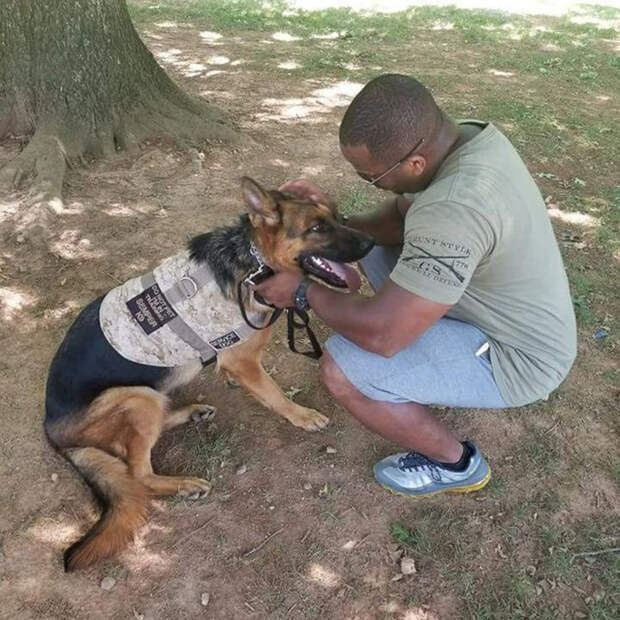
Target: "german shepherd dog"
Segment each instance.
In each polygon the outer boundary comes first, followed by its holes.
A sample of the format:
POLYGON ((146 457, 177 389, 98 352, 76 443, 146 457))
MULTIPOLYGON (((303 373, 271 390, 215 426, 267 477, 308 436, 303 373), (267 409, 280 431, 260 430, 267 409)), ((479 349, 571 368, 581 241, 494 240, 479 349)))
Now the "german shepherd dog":
MULTIPOLYGON (((108 341, 102 328, 100 310, 105 297, 101 297, 84 308, 73 324, 52 361, 47 382, 45 430, 50 441, 75 467, 88 483, 102 506, 102 516, 86 535, 66 550, 63 562, 67 571, 85 567, 115 554, 127 545, 145 519, 149 497, 181 494, 194 498, 205 495, 211 489, 208 481, 194 477, 156 475, 151 467, 151 450, 162 432, 187 422, 209 416, 214 409, 203 403, 172 410, 167 393, 190 382, 204 366, 199 359, 171 367, 138 363, 122 356, 108 341)), ((244 305, 246 312, 257 307, 252 293, 238 300, 238 283, 256 267, 256 249, 266 264, 274 270, 302 270, 343 289, 347 286, 341 263, 357 261, 371 250, 374 241, 366 235, 338 224, 328 206, 294 199, 277 191, 267 191, 246 176, 240 181, 248 213, 241 215, 237 224, 194 237, 188 244, 189 262, 197 268, 205 264, 213 275, 215 289, 223 299, 244 305)), ((261 354, 270 337, 270 328, 252 331, 248 338, 233 346, 217 351, 217 367, 244 386, 264 405, 308 432, 326 427, 329 419, 317 411, 298 405, 287 398, 261 365, 261 354)))

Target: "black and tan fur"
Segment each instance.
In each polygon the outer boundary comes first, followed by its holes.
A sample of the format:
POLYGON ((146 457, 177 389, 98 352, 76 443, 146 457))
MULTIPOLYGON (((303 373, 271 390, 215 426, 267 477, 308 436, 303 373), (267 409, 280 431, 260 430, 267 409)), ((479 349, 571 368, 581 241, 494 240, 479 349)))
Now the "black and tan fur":
MULTIPOLYGON (((165 368, 137 364, 122 357, 108 344, 99 326, 100 298, 85 308, 74 322, 52 362, 47 383, 45 429, 52 444, 68 458, 89 483, 103 507, 102 517, 87 534, 65 552, 65 570, 82 568, 113 555, 128 544, 145 518, 149 497, 181 494, 194 497, 210 491, 209 481, 194 477, 157 475, 151 467, 151 450, 162 432, 188 421, 210 415, 212 408, 201 403, 174 410, 166 394, 192 380, 202 369, 200 361, 179 367, 165 368)), ((236 298, 237 282, 256 266, 249 250, 251 240, 258 247, 268 265, 275 270, 300 270, 300 260, 308 253, 343 262, 358 260, 372 248, 372 241, 367 236, 337 224, 327 206, 294 200, 278 192, 267 192, 249 178, 243 178, 242 187, 248 214, 241 216, 237 225, 212 231, 192 239, 189 246, 191 256, 197 262, 207 262, 224 296, 236 298)), ((295 425, 310 431, 319 430, 328 423, 328 418, 287 398, 261 365, 261 354, 270 337, 270 330, 265 328, 238 346, 218 353, 216 366, 245 387, 263 404, 295 425)))

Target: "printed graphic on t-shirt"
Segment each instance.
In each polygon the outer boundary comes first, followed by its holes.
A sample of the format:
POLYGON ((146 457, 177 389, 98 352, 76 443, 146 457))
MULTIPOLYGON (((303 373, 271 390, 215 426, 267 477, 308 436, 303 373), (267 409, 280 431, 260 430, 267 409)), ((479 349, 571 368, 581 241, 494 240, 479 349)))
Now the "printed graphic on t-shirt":
POLYGON ((400 261, 405 266, 413 272, 437 283, 456 288, 462 288, 469 277, 472 270, 471 249, 459 243, 421 235, 409 236, 405 243, 400 261))

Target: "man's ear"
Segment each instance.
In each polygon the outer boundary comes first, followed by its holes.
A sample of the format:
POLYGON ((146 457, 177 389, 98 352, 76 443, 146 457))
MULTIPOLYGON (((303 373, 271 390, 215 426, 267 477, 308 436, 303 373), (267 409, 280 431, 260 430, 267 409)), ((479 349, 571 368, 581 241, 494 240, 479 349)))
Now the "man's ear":
POLYGON ((261 223, 271 226, 277 226, 280 222, 280 215, 277 204, 273 197, 267 192, 257 183, 249 177, 241 177, 241 186, 245 203, 248 209, 252 223, 255 226, 261 223))
POLYGON ((407 164, 415 176, 419 176, 423 173, 426 168, 427 162, 426 158, 422 155, 414 155, 407 160, 407 164))

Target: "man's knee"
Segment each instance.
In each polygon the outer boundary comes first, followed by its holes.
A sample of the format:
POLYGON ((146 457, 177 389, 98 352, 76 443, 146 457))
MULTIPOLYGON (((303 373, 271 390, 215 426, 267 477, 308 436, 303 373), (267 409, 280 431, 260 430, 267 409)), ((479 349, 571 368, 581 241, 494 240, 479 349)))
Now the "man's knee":
POLYGON ((326 350, 320 360, 321 377, 324 384, 332 395, 337 399, 345 396, 355 390, 333 358, 326 350))

